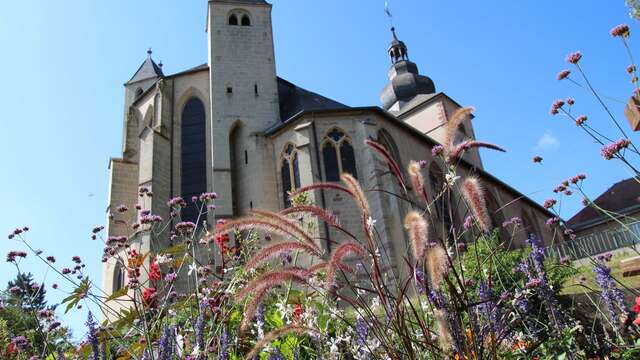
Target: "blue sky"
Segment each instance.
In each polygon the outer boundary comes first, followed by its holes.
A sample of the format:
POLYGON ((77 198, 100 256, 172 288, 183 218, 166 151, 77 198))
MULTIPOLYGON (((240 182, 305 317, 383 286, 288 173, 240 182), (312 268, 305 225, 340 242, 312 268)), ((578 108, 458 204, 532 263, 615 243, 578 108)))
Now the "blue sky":
MULTIPOLYGON (((92 280, 100 282, 102 245, 89 239, 91 227, 105 223, 108 157, 119 157, 123 111, 123 85, 146 57, 146 48, 153 47, 155 60, 163 60, 165 73, 172 73, 206 62, 207 54, 205 27, 206 4, 205 0, 173 1, 52 1, 23 0, 6 2, 0 15, 1 64, 3 84, 0 88, 0 197, 3 203, 0 232, 8 233, 17 226, 31 226, 30 241, 67 265, 74 254, 83 257, 92 280)), ((584 65, 597 89, 612 98, 623 99, 633 91, 624 68, 629 64, 620 41, 610 37, 608 29, 624 21, 632 26, 631 46, 637 48, 636 23, 628 17, 623 0, 579 2, 541 1, 456 1, 390 0, 399 37, 408 44, 410 57, 438 88, 462 104, 476 106, 475 130, 477 138, 499 144, 509 150, 506 154, 483 152, 484 167, 539 202, 552 195, 551 189, 562 180, 581 171, 589 175, 585 188, 594 197, 613 183, 631 176, 620 164, 601 159, 598 147, 566 119, 549 116, 549 106, 555 98, 571 96, 576 99, 576 112, 587 114, 592 124, 612 136, 619 137, 591 96, 583 90, 555 80, 556 72, 569 66, 563 60, 570 51, 582 50, 584 65), (531 164, 531 156, 539 154, 545 158, 543 166, 531 164)), ((274 0, 273 19, 278 75, 297 84, 350 105, 378 105, 378 94, 385 84, 389 61, 385 52, 390 39, 389 22, 384 13, 384 1, 304 0, 274 0)), ((48 285, 58 279, 32 258, 22 264, 48 285)), ((64 317, 81 337, 84 312, 64 317)), ((0 287, 13 277, 16 272, 4 261, 0 265, 0 287)), ((563 217, 568 218, 580 208, 579 197, 564 202, 563 217)), ((22 247, 13 241, 1 240, 0 252, 22 247)), ((614 113, 623 120, 621 103, 610 102, 614 113)), ((64 293, 49 289, 51 303, 59 301, 64 293)))

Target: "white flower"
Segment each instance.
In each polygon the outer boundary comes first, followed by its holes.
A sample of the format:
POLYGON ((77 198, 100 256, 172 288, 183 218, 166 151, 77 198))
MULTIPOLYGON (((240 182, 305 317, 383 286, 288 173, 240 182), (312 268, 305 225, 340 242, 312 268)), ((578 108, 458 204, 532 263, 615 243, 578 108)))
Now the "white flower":
POLYGON ((189 265, 188 274, 188 276, 192 276, 191 275, 194 271, 197 272, 197 266, 195 262, 195 260, 193 263, 189 265))
POLYGON ((200 353, 199 346, 196 344, 194 347, 191 355, 196 356, 200 353))
POLYGON ((445 175, 445 180, 448 187, 453 187, 453 186, 458 179, 461 177, 459 176, 457 176, 454 172, 450 172, 445 175))
POLYGON ((156 262, 160 265, 168 263, 172 260, 170 256, 165 254, 161 254, 161 255, 156 256, 156 262))
POLYGON ((376 220, 371 217, 370 216, 367 220, 367 225, 370 229, 371 228, 375 225, 375 223, 378 221, 376 220))
POLYGON ((178 358, 181 358, 183 354, 184 344, 184 337, 180 334, 178 333, 176 336, 176 345, 178 358))

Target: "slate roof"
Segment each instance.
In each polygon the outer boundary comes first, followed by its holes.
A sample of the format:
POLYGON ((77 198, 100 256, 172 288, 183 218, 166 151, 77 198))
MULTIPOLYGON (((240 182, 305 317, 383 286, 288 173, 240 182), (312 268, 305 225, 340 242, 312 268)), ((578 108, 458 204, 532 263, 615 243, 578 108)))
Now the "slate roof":
POLYGON ((264 0, 208 0, 212 2, 226 3, 230 3, 247 4, 269 4, 264 0))
POLYGON ((150 56, 142 63, 142 64, 139 68, 134 75, 126 84, 129 84, 144 80, 151 78, 159 77, 163 77, 164 75, 161 68, 156 64, 150 56))
POLYGON ((349 108, 348 106, 323 96, 300 87, 288 81, 278 77, 278 88, 280 107, 280 114, 282 122, 285 122, 292 117, 301 112, 306 111, 333 109, 342 109, 349 108))
POLYGON ((205 63, 200 65, 183 71, 169 75, 166 77, 169 78, 184 75, 201 71, 209 70, 209 67, 207 63, 205 63))
MULTIPOLYGON (((298 86, 282 78, 277 77, 277 83, 281 121, 285 122, 299 113, 306 111, 312 111, 334 109, 345 109, 350 108, 346 105, 298 86)), ((174 74, 166 76, 170 78, 210 69, 206 63, 174 74)))
MULTIPOLYGON (((384 117, 391 121, 431 147, 441 144, 428 135, 421 132, 414 127, 402 121, 391 113, 377 106, 365 106, 363 107, 328 108, 326 109, 301 111, 285 122, 280 123, 268 129, 263 133, 267 136, 274 136, 282 130, 291 126, 306 115, 311 114, 321 116, 336 114, 353 113, 353 114, 374 113, 384 117)), ((463 159, 459 159, 459 164, 471 170, 483 178, 488 179, 493 182, 502 187, 513 195, 517 199, 521 199, 537 209, 547 216, 550 217, 557 216, 541 205, 511 186, 490 173, 474 165, 463 159)), ((446 94, 440 93, 446 96, 446 94)))
MULTIPOLYGON (((630 178, 616 183, 594 200, 595 204, 603 209, 620 214, 627 214, 635 210, 640 210, 640 183, 635 178, 630 178)), ((567 221, 567 226, 575 230, 598 224, 606 221, 610 218, 599 211, 588 205, 567 221)))

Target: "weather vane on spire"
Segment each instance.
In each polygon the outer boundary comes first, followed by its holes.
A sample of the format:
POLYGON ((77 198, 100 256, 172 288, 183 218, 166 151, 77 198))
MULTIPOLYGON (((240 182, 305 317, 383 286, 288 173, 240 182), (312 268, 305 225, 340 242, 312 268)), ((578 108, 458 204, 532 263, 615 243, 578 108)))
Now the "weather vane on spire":
POLYGON ((388 17, 389 17, 390 25, 392 28, 393 26, 393 16, 389 8, 389 1, 387 0, 385 2, 385 8, 384 10, 388 17))

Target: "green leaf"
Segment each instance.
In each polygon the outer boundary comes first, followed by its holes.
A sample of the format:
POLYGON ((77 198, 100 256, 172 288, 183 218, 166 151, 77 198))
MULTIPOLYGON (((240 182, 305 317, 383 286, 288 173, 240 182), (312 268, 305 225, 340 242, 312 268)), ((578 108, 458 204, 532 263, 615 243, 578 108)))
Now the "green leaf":
POLYGON ((283 326, 284 326, 284 321, 279 311, 270 311, 266 313, 265 319, 269 325, 270 325, 275 328, 279 328, 283 326))
POLYGON ((181 254, 185 252, 186 246, 185 244, 179 244, 168 248, 164 249, 156 255, 166 254, 169 255, 174 255, 181 254))
POLYGON ((105 300, 106 302, 117 299, 118 298, 124 296, 128 294, 128 287, 124 286, 126 287, 121 288, 121 289, 114 292, 105 300))

